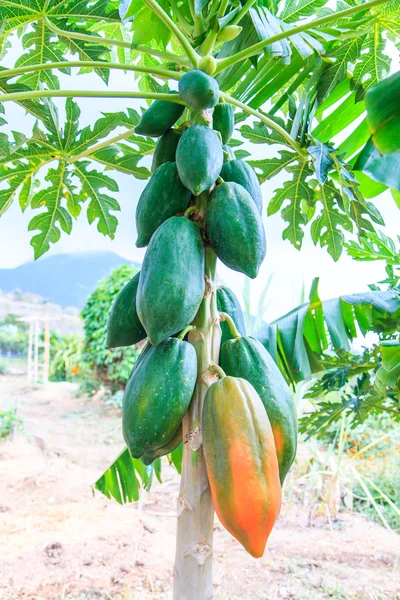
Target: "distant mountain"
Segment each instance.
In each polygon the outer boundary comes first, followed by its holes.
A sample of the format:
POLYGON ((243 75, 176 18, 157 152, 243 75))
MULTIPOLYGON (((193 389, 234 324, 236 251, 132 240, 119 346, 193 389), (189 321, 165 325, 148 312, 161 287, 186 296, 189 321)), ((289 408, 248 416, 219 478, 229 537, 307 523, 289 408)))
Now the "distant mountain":
POLYGON ((135 264, 112 252, 94 252, 92 253, 60 254, 30 262, 24 264, 12 269, 0 269, 0 289, 4 292, 10 292, 18 289, 22 292, 33 292, 62 306, 73 306, 79 308, 83 307, 86 299, 95 289, 99 280, 110 273, 114 268, 124 264, 135 264))

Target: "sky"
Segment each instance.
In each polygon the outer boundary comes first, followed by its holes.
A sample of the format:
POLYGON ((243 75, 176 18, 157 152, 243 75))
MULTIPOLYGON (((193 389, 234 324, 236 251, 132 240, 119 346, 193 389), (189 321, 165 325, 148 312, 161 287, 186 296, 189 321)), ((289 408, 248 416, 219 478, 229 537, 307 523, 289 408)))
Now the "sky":
MULTIPOLYGON (((267 240, 267 254, 257 279, 250 282, 252 310, 256 311, 259 297, 271 276, 268 308, 265 317, 269 321, 290 310, 302 301, 302 289, 308 293, 313 277, 320 277, 320 297, 326 299, 345 294, 367 291, 368 284, 378 281, 384 277, 384 263, 362 263, 354 261, 344 253, 336 264, 326 251, 312 244, 307 227, 301 251, 296 250, 288 241, 281 240, 285 224, 279 214, 267 218, 265 208, 276 187, 281 186, 284 179, 281 175, 263 184, 264 210, 263 216, 267 240)), ((70 236, 62 233, 61 239, 45 256, 61 253, 88 252, 109 250, 135 262, 141 262, 146 250, 135 248, 136 232, 134 218, 137 201, 146 183, 131 176, 112 172, 120 188, 116 196, 121 206, 118 229, 113 241, 98 232, 95 225, 88 226, 84 209, 70 236)), ((27 210, 22 214, 17 201, 0 219, 0 268, 11 268, 33 259, 33 250, 29 243, 33 233, 26 230, 35 211, 27 210)), ((81 127, 92 123, 104 111, 108 112, 144 106, 143 101, 120 99, 80 99, 78 100, 81 110, 81 127)), ((398 233, 400 220, 398 208, 388 191, 376 198, 376 203, 386 222, 385 233, 393 237, 398 233)), ((61 89, 104 89, 104 85, 98 76, 90 74, 78 75, 75 68, 71 77, 60 75, 61 89)), ((9 124, 8 128, 29 133, 34 119, 13 103, 6 103, 6 118, 9 124)), ((219 262, 218 272, 221 282, 230 286, 241 300, 246 276, 230 270, 219 262)), ((108 87, 119 90, 136 89, 133 75, 113 71, 108 87)), ((272 157, 275 151, 264 145, 247 147, 249 151, 257 151, 257 157, 272 157)), ((55 99, 62 118, 65 99, 55 99)), ((2 61, 2 66, 11 66, 14 59, 10 56, 2 61)), ((149 167, 149 159, 140 163, 149 167)), ((119 134, 118 129, 110 135, 119 134)))

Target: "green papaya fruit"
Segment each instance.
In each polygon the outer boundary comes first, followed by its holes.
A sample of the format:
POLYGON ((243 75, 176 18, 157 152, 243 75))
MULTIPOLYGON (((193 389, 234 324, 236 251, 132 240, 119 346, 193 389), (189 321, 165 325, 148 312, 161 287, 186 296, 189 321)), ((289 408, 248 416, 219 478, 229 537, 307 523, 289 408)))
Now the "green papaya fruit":
MULTIPOLYGON (((240 304, 237 298, 231 289, 227 287, 221 286, 217 288, 216 298, 218 311, 227 313, 233 320, 238 331, 242 336, 246 336, 246 328, 240 304)), ((227 323, 222 321, 220 325, 222 334, 221 340, 221 344, 233 338, 227 323)))
POLYGON ((146 354, 152 347, 152 346, 148 340, 136 360, 131 370, 128 380, 131 378, 133 373, 143 359, 146 354))
POLYGON ((140 274, 140 271, 127 283, 118 295, 113 304, 110 313, 107 325, 107 346, 113 348, 132 345, 137 343, 146 338, 146 332, 138 317, 136 309, 136 297, 140 274))
POLYGON ((161 225, 152 237, 143 261, 136 302, 139 317, 152 344, 156 345, 166 338, 182 330, 192 322, 198 310, 204 295, 205 284, 204 275, 204 248, 203 241, 198 228, 193 222, 184 217, 172 217, 161 225))
POLYGON ((176 150, 181 134, 178 130, 172 128, 160 137, 156 145, 153 156, 151 168, 151 172, 154 173, 158 167, 166 162, 175 162, 176 158, 176 150))
POLYGON ((167 338, 158 345, 149 349, 132 375, 127 385, 123 398, 122 415, 123 436, 132 457, 139 458, 165 445, 176 432, 189 406, 197 378, 197 359, 194 347, 187 342, 174 338, 167 338))
POLYGON ((142 115, 138 124, 135 128, 135 133, 141 135, 156 137, 163 135, 169 130, 182 115, 185 109, 185 106, 181 104, 162 100, 155 100, 142 115))
POLYGON ((213 114, 213 129, 219 131, 221 135, 223 145, 228 144, 228 143, 232 136, 234 129, 234 111, 232 106, 228 104, 224 103, 220 103, 215 106, 213 114))
POLYGON ((235 159, 235 155, 233 150, 230 146, 226 145, 223 145, 223 151, 224 155, 223 162, 228 162, 235 159))
POLYGON ((221 346, 220 365, 227 375, 243 378, 252 384, 259 396, 267 412, 273 432, 278 459, 281 485, 283 483, 296 455, 297 443, 297 417, 292 394, 278 367, 268 352, 258 340, 250 337, 240 337, 226 342, 221 346))
POLYGON ((210 245, 222 262, 232 269, 244 273, 251 278, 256 278, 260 266, 264 259, 266 251, 266 242, 264 229, 261 217, 254 202, 247 191, 240 185, 236 183, 222 183, 211 192, 206 219, 207 232, 210 245))
POLYGON ((180 424, 178 428, 169 441, 159 448, 149 451, 140 458, 145 465, 149 465, 155 461, 158 458, 169 454, 179 446, 182 442, 182 425, 180 424))
POLYGON ((178 84, 179 93, 182 99, 192 108, 199 111, 214 107, 218 103, 219 97, 219 86, 217 82, 214 78, 200 70, 191 70, 183 75, 178 84))
POLYGON ((139 199, 136 211, 136 224, 138 236, 136 243, 137 248, 147 246, 152 236, 159 226, 167 219, 179 213, 183 213, 188 208, 191 198, 191 192, 182 184, 178 174, 177 167, 175 162, 167 162, 160 166, 152 176, 142 193, 139 199))
POLYGON ((220 173, 223 162, 223 153, 221 143, 216 132, 204 125, 193 125, 185 130, 178 144, 176 155, 176 162, 179 175, 183 184, 196 196, 210 187, 216 180, 220 173))
POLYGON ((261 215, 263 201, 261 189, 256 173, 248 163, 239 159, 235 159, 224 163, 220 175, 225 182, 234 182, 243 186, 248 192, 257 206, 261 215))

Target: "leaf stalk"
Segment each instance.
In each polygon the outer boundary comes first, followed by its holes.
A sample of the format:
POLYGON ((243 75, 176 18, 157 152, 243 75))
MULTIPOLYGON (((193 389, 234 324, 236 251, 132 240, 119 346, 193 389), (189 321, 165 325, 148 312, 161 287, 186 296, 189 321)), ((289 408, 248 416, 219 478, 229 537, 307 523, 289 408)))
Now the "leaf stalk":
POLYGON ((0 78, 6 78, 6 79, 26 73, 44 70, 59 69, 74 67, 100 69, 113 69, 143 73, 147 73, 165 79, 171 79, 178 80, 182 77, 183 73, 178 73, 161 68, 140 66, 122 63, 110 63, 103 61, 64 61, 60 62, 48 62, 41 64, 26 65, 22 67, 0 70, 0 78))
POLYGON ((44 15, 43 18, 46 25, 51 31, 60 37, 64 37, 72 39, 78 39, 90 43, 103 45, 107 45, 125 48, 149 55, 155 56, 165 61, 187 66, 189 65, 188 59, 186 57, 164 52, 148 47, 140 45, 133 48, 130 42, 86 34, 82 34, 78 32, 71 32, 61 29, 56 26, 44 15))
POLYGON ((254 116, 276 132, 283 138, 281 142, 291 147, 300 155, 305 156, 306 154, 305 152, 299 145, 295 140, 293 140, 289 133, 274 121, 265 115, 243 103, 229 95, 225 93, 220 93, 220 97, 224 99, 228 103, 242 109, 245 112, 254 116))
POLYGON ((178 94, 171 94, 151 92, 143 92, 119 91, 101 90, 97 91, 85 90, 31 90, 33 91, 15 92, 0 95, 0 102, 13 101, 20 101, 30 99, 57 97, 72 97, 95 98, 133 98, 157 100, 164 100, 181 104, 186 106, 185 102, 182 100, 178 94))

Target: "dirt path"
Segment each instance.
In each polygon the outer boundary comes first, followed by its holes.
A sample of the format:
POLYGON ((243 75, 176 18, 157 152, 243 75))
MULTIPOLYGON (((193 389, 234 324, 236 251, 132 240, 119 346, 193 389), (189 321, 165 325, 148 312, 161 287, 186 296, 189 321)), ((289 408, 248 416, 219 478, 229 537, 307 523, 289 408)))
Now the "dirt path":
MULTIPOLYGON (((92 496, 90 485, 117 455, 122 446, 119 416, 99 402, 74 397, 74 386, 67 384, 50 384, 35 390, 24 388, 22 379, 0 377, 0 401, 18 392, 20 412, 24 420, 24 431, 13 440, 0 445, 0 600, 7 600, 149 600, 170 600, 171 593, 175 530, 175 506, 179 480, 173 469, 164 465, 164 484, 156 484, 150 494, 145 493, 142 512, 134 505, 121 506, 99 494, 92 496)), ((282 598, 300 600, 328 599, 400 600, 400 538, 359 516, 342 514, 331 530, 326 522, 308 528, 306 512, 302 506, 285 505, 264 557, 258 561, 247 555, 237 542, 215 522, 214 577, 214 600, 273 600, 282 598)))

